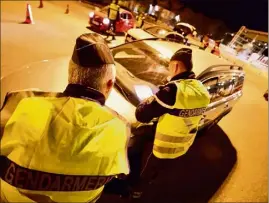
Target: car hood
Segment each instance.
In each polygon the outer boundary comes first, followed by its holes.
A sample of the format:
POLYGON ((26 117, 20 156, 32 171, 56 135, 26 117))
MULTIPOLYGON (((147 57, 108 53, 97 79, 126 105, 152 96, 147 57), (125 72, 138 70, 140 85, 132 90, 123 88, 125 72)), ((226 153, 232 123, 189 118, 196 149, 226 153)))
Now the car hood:
POLYGON ((145 43, 149 46, 159 51, 162 56, 163 57, 168 59, 166 60, 170 60, 170 59, 175 52, 182 48, 191 48, 193 57, 192 58, 193 66, 193 70, 197 76, 207 69, 213 65, 231 65, 232 63, 224 59, 203 50, 201 50, 195 47, 190 47, 179 43, 167 41, 162 41, 146 40, 145 43))
POLYGON ((103 18, 107 17, 107 14, 104 13, 99 11, 96 11, 94 12, 96 17, 103 18))
POLYGON ((137 39, 145 39, 152 38, 156 37, 146 32, 142 29, 135 28, 133 29, 128 30, 128 34, 129 34, 137 39))
MULTIPOLYGON (((18 70, 6 76, 1 78, 1 107, 2 105, 6 94, 11 91, 15 91, 29 89, 34 89, 49 92, 62 92, 66 87, 68 83, 68 66, 70 57, 64 57, 50 60, 45 60, 37 62, 32 63, 24 66, 18 70)), ((116 111, 128 120, 128 121, 133 123, 136 122, 135 113, 135 107, 131 104, 114 88, 106 102, 106 105, 116 111)))

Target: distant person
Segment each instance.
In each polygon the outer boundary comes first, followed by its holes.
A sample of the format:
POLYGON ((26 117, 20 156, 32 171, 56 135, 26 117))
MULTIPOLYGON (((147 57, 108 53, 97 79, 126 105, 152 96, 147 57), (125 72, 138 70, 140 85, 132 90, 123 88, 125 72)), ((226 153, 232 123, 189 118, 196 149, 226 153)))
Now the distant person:
POLYGON ((215 41, 215 45, 211 51, 211 53, 215 55, 220 56, 220 50, 219 49, 220 41, 215 41))
POLYGON ((107 36, 106 39, 108 39, 110 35, 111 37, 112 35, 112 40, 115 40, 116 30, 116 22, 119 17, 119 13, 120 7, 121 6, 117 5, 117 1, 115 0, 113 0, 109 7, 108 12, 109 23, 109 27, 107 32, 107 36))
POLYGON ((139 28, 142 28, 143 27, 145 18, 143 13, 142 12, 138 15, 137 20, 137 26, 135 27, 139 28))
POLYGON ((125 120, 120 117, 117 113, 105 106, 105 102, 109 95, 115 82, 116 72, 113 57, 108 46, 100 35, 93 33, 91 34, 84 34, 77 38, 75 47, 69 65, 68 85, 63 93, 30 92, 24 91, 10 93, 6 96, 4 105, 1 111, 1 131, 2 135, 0 163, 1 173, 1 202, 84 202, 95 203, 100 196, 104 187, 112 178, 122 174, 129 174, 129 168, 126 150, 130 130, 125 120))
POLYGON ((209 45, 210 34, 206 34, 202 39, 202 42, 204 46, 204 50, 207 49, 207 48, 209 45))

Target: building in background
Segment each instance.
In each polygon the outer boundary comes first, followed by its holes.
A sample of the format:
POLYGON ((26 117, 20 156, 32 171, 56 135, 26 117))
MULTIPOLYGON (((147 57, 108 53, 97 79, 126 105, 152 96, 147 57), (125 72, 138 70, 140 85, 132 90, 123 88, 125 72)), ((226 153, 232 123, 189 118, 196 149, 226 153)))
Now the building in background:
POLYGON ((249 29, 244 26, 243 25, 237 33, 226 33, 225 37, 222 40, 222 45, 225 46, 225 50, 236 57, 241 60, 252 64, 258 67, 260 67, 268 69, 268 33, 249 29))

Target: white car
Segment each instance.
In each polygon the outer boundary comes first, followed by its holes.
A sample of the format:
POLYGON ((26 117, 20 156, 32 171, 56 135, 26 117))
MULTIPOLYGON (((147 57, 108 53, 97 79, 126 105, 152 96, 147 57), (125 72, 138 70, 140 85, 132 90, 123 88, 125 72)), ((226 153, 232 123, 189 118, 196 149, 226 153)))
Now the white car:
MULTIPOLYGON (((169 72, 167 68, 171 57, 177 50, 187 46, 177 43, 159 39, 157 40, 140 40, 133 42, 124 44, 111 48, 115 61, 117 73, 116 83, 112 92, 106 104, 123 116, 131 123, 135 125, 141 125, 136 121, 135 114, 136 106, 143 100, 158 91, 158 86, 166 83, 169 72)), ((208 107, 200 124, 200 129, 213 125, 230 112, 238 100, 242 95, 242 90, 245 74, 242 68, 231 64, 225 60, 213 55, 198 49, 193 49, 193 70, 196 74, 198 79, 206 85, 211 97, 211 102, 208 107)), ((3 105, 4 99, 7 92, 32 88, 36 88, 43 91, 58 92, 62 92, 67 85, 69 56, 53 60, 45 60, 40 62, 32 63, 5 77, 1 78, 1 106, 3 105)))
POLYGON ((191 46, 195 46, 201 49, 205 48, 204 47, 203 43, 199 41, 199 39, 197 37, 197 33, 196 28, 192 25, 187 23, 181 22, 180 22, 176 24, 174 28, 174 31, 182 35, 186 38, 187 38, 188 42, 191 46))
POLYGON ((184 36, 168 28, 165 28, 161 26, 153 26, 145 29, 135 28, 128 30, 125 37, 125 42, 130 42, 136 40, 148 39, 157 38, 163 38, 167 40, 185 44, 187 41, 184 36))
POLYGON ((180 22, 176 24, 174 28, 174 32, 175 31, 185 36, 190 35, 188 34, 193 34, 191 35, 196 36, 197 34, 196 28, 194 26, 187 23, 181 22, 180 22))

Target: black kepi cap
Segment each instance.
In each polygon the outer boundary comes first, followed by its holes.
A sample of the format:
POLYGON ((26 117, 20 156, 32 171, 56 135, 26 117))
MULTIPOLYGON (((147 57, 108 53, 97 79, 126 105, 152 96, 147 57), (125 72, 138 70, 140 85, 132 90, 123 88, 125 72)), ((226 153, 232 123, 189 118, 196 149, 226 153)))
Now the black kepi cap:
POLYGON ((176 52, 175 53, 171 58, 170 61, 179 61, 183 63, 188 71, 191 71, 193 67, 192 62, 192 49, 186 48, 182 48, 180 49, 176 52))
POLYGON ((85 67, 89 67, 93 68, 95 67, 99 67, 105 64, 114 64, 114 60, 111 52, 108 46, 105 41, 102 37, 101 35, 94 33, 87 33, 82 35, 77 38, 72 57, 73 62, 80 66, 85 67))

